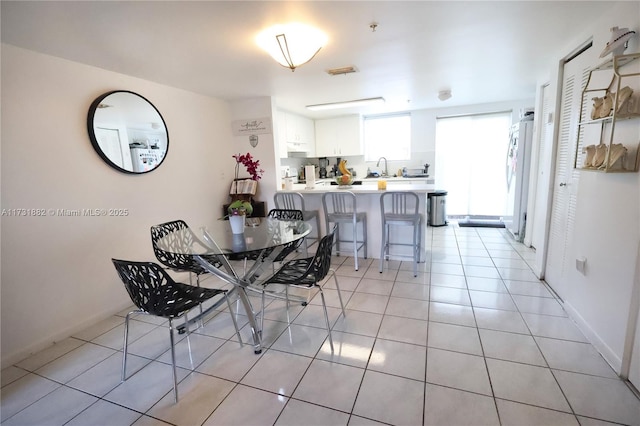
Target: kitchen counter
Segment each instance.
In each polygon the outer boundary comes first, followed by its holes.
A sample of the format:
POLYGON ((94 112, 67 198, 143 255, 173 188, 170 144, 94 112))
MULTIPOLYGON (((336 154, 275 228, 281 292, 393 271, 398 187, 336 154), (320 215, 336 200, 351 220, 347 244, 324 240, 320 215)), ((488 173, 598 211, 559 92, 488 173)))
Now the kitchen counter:
MULTIPOLYGON (((423 216, 423 230, 421 240, 421 251, 420 258, 423 263, 426 258, 426 251, 425 247, 426 233, 427 194, 436 191, 435 185, 415 182, 407 182, 408 178, 388 178, 386 191, 377 189, 377 179, 364 179, 362 185, 353 185, 349 188, 339 189, 338 185, 330 185, 331 178, 324 182, 316 183, 315 189, 307 189, 305 184, 294 184, 292 190, 283 190, 277 192, 298 192, 304 196, 306 210, 318 210, 320 215, 322 227, 322 236, 327 233, 322 203, 322 195, 328 192, 337 191, 350 191, 357 195, 357 212, 367 212, 367 232, 368 236, 367 249, 369 258, 380 259, 380 254, 382 230, 381 219, 380 195, 387 191, 410 191, 417 193, 420 200, 420 212, 423 216)), ((411 227, 393 227, 392 241, 407 241, 412 239, 411 227)), ((392 259, 407 261, 412 261, 407 256, 411 256, 411 247, 393 247, 392 259)), ((351 225, 342 225, 346 234, 351 232, 351 225)), ((425 182, 427 180, 423 178, 415 181, 425 182)))
MULTIPOLYGON (((380 180, 385 180, 389 182, 410 182, 419 183, 432 182, 434 178, 430 177, 404 177, 400 176, 384 177, 361 177, 357 176, 353 178, 357 181, 362 181, 364 185, 368 182, 376 182, 380 180)), ((317 179, 316 182, 328 183, 336 180, 333 178, 325 178, 321 179, 317 179)))

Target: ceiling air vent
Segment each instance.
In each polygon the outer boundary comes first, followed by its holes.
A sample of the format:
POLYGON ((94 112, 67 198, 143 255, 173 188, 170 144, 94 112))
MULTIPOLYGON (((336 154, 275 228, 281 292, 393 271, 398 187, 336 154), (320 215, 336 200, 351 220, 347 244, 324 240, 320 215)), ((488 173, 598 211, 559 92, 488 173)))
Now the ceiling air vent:
POLYGON ((337 75, 341 75, 358 72, 357 71, 357 69, 353 66, 349 66, 345 67, 337 68, 327 70, 328 74, 333 76, 337 75))

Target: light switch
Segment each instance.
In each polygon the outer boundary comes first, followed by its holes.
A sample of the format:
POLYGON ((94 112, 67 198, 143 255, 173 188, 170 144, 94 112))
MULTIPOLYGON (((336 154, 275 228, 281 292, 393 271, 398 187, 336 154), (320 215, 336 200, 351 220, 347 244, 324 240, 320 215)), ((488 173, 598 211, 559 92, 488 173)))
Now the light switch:
POLYGON ((587 259, 585 257, 581 257, 576 259, 576 268, 581 274, 586 275, 585 271, 586 269, 586 263, 587 259))

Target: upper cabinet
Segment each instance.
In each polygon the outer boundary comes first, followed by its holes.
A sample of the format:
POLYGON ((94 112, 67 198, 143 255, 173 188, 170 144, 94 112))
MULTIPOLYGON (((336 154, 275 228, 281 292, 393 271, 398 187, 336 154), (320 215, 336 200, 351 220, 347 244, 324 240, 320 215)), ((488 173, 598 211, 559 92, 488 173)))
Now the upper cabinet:
POLYGON ((280 152, 280 157, 287 157, 284 148, 286 145, 286 152, 302 153, 307 157, 311 157, 315 156, 315 130, 314 121, 308 118, 283 111, 278 111, 278 117, 277 121, 280 152))
POLYGON ((318 157, 354 156, 363 154, 362 141, 362 124, 360 116, 356 115, 350 115, 336 118, 316 120, 315 125, 316 155, 318 157))

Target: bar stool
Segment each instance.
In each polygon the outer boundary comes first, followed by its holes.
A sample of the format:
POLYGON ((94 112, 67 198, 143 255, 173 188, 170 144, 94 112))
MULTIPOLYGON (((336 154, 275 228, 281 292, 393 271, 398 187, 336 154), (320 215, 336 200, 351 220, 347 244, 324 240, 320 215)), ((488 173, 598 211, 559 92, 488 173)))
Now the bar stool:
POLYGON ((415 276, 417 276, 417 265, 420 260, 421 236, 422 215, 419 212, 419 198, 417 194, 413 192, 396 192, 390 191, 382 194, 380 198, 382 229, 381 254, 380 253, 379 273, 383 272, 384 260, 390 257, 390 245, 408 246, 412 247, 412 255, 414 263, 413 271, 415 276), (413 243, 391 243, 389 228, 391 225, 398 226, 409 226, 413 227, 413 243))
POLYGON ((306 210, 303 195, 296 192, 280 192, 274 194, 274 201, 276 209, 291 210, 298 210, 302 211, 304 220, 305 222, 314 219, 316 223, 315 227, 316 233, 316 237, 307 237, 304 239, 305 249, 305 256, 308 256, 308 239, 314 240, 311 246, 319 241, 321 233, 320 228, 320 219, 318 210, 306 210))
POLYGON ((335 235, 336 254, 340 256, 341 252, 340 248, 342 242, 352 243, 356 272, 359 268, 358 261, 358 252, 362 247, 364 250, 364 258, 367 259, 367 234, 366 213, 358 213, 356 206, 356 197, 354 193, 349 191, 340 190, 335 192, 327 192, 323 194, 322 200, 325 219, 326 229, 331 229, 330 223, 337 224, 335 235), (348 224, 349 222, 353 227, 353 231, 352 239, 341 239, 340 232, 340 224, 348 224), (357 227, 358 222, 362 224, 362 240, 357 239, 358 234, 357 227))

